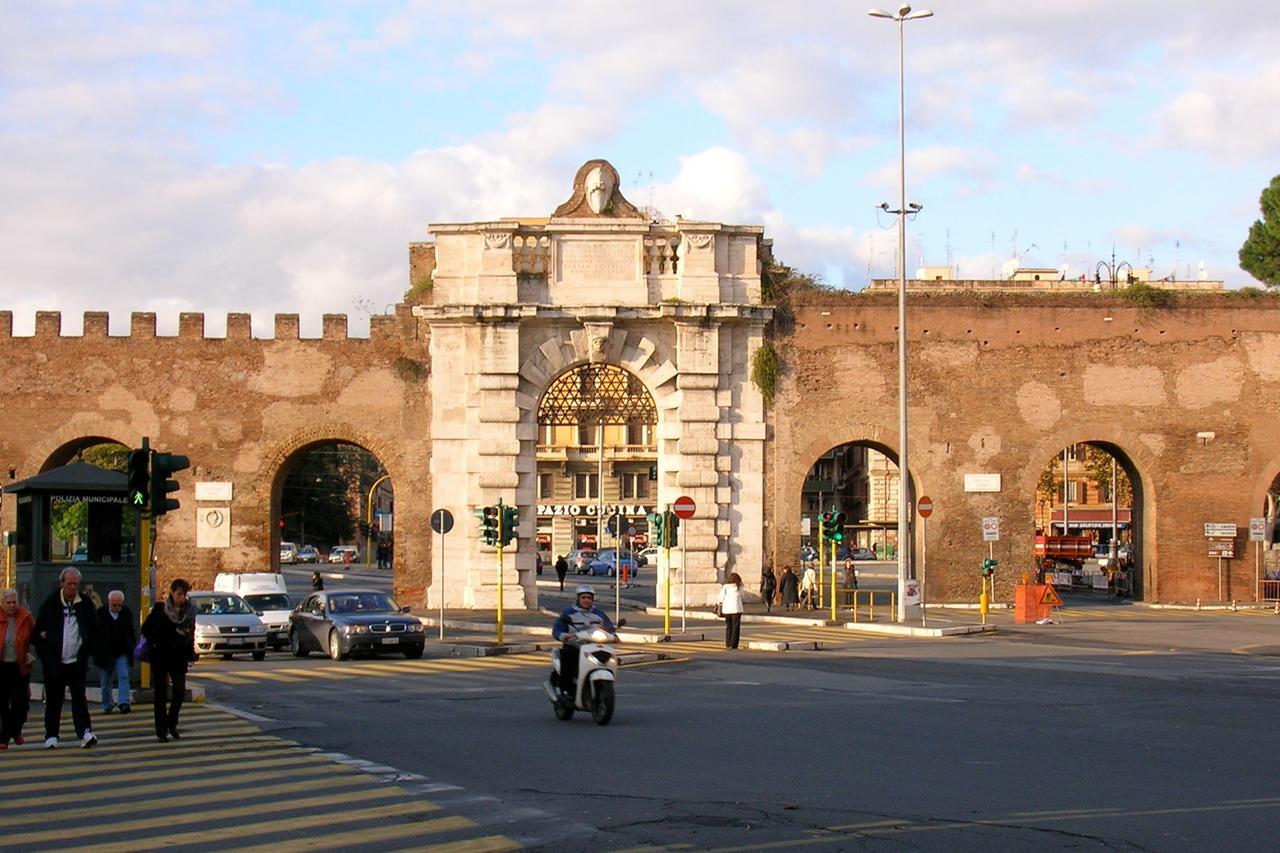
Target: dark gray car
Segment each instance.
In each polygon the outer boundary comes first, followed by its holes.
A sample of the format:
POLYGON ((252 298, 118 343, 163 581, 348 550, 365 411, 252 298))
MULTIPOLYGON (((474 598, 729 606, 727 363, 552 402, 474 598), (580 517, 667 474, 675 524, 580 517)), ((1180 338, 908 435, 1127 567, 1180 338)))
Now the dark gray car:
POLYGON ((313 651, 325 652, 334 660, 346 659, 353 651, 378 652, 400 652, 408 658, 421 658, 424 652, 425 635, 421 621, 408 613, 409 608, 399 608, 394 600, 384 592, 364 589, 314 591, 290 615, 289 641, 293 655, 303 658, 313 651))

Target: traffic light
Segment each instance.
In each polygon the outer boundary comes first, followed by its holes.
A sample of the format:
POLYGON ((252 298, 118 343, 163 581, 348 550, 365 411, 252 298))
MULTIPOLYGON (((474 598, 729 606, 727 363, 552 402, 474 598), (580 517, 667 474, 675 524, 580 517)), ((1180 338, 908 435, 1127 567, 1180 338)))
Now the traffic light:
POLYGON ((370 535, 371 527, 369 523, 365 521, 358 521, 358 530, 361 535, 367 537, 370 535))
POLYGON ((473 510, 473 514, 477 519, 479 525, 482 542, 486 545, 494 546, 498 543, 498 534, 499 516, 497 506, 483 506, 473 510))
POLYGON ((836 532, 835 511, 825 511, 821 513, 820 522, 822 537, 828 541, 833 541, 836 532))
POLYGON ((500 538, 501 544, 506 545, 510 544, 516 540, 519 521, 519 508, 514 506, 499 506, 501 522, 500 538))
POLYGON ((146 449, 136 449, 131 451, 128 457, 128 500, 130 505, 140 511, 148 509, 149 498, 150 476, 149 466, 150 460, 150 452, 146 449))
POLYGON ((650 464, 648 471, 648 479, 651 481, 657 481, 657 464, 650 464))
POLYGON ((834 512, 832 531, 830 537, 832 541, 839 543, 843 541, 845 534, 846 515, 842 512, 834 512))
POLYGON ((650 512, 646 517, 649 529, 649 535, 651 541, 655 547, 666 547, 666 541, 664 525, 664 514, 656 512, 650 512))
POLYGON ((679 543, 680 518, 673 513, 667 513, 665 525, 666 538, 668 547, 676 547, 679 543))
POLYGON ((179 491, 180 484, 170 476, 191 466, 187 456, 157 451, 152 454, 150 477, 150 500, 152 516, 157 517, 180 508, 179 500, 166 497, 169 493, 179 491))
POLYGON ((987 558, 982 561, 981 574, 984 577, 988 577, 993 575, 998 564, 998 561, 992 558, 987 558))

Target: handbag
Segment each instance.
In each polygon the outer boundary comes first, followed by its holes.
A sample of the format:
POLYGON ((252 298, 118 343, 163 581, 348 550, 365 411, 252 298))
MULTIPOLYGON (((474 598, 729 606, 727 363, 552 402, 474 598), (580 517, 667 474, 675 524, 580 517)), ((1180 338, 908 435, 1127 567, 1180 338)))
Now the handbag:
POLYGON ((148 640, 146 636, 141 636, 137 642, 133 651, 133 657, 135 661, 139 661, 146 662, 150 660, 151 652, 151 648, 148 640))
POLYGON ((715 616, 723 618, 722 607, 720 603, 716 603, 713 607, 713 612, 715 616))

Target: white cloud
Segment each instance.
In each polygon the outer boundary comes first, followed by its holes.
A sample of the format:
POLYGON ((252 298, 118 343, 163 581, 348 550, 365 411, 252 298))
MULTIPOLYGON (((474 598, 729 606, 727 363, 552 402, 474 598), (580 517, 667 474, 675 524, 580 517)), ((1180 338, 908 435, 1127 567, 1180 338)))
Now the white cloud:
MULTIPOLYGON (((906 156, 906 173, 909 190, 936 179, 953 179, 971 182, 985 181, 989 177, 990 167, 986 156, 972 150, 957 146, 936 145, 910 150, 906 156)), ((865 183, 883 189, 894 189, 898 186, 899 174, 899 164, 896 159, 881 166, 866 176, 865 183)))
POLYGON ((1171 141, 1208 154, 1217 159, 1244 158, 1272 158, 1280 148, 1280 111, 1275 108, 1280 102, 1280 62, 1273 62, 1253 72, 1211 73, 1197 75, 1191 88, 1177 96, 1156 112, 1156 122, 1171 141))

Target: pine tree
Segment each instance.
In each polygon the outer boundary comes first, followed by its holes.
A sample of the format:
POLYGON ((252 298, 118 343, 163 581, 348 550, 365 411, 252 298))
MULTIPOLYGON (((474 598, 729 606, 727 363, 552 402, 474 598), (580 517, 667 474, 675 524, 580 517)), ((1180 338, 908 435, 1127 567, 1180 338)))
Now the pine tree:
POLYGON ((1251 226, 1248 236, 1239 252, 1240 267, 1268 286, 1280 286, 1280 174, 1261 193, 1260 204, 1263 217, 1251 226))

